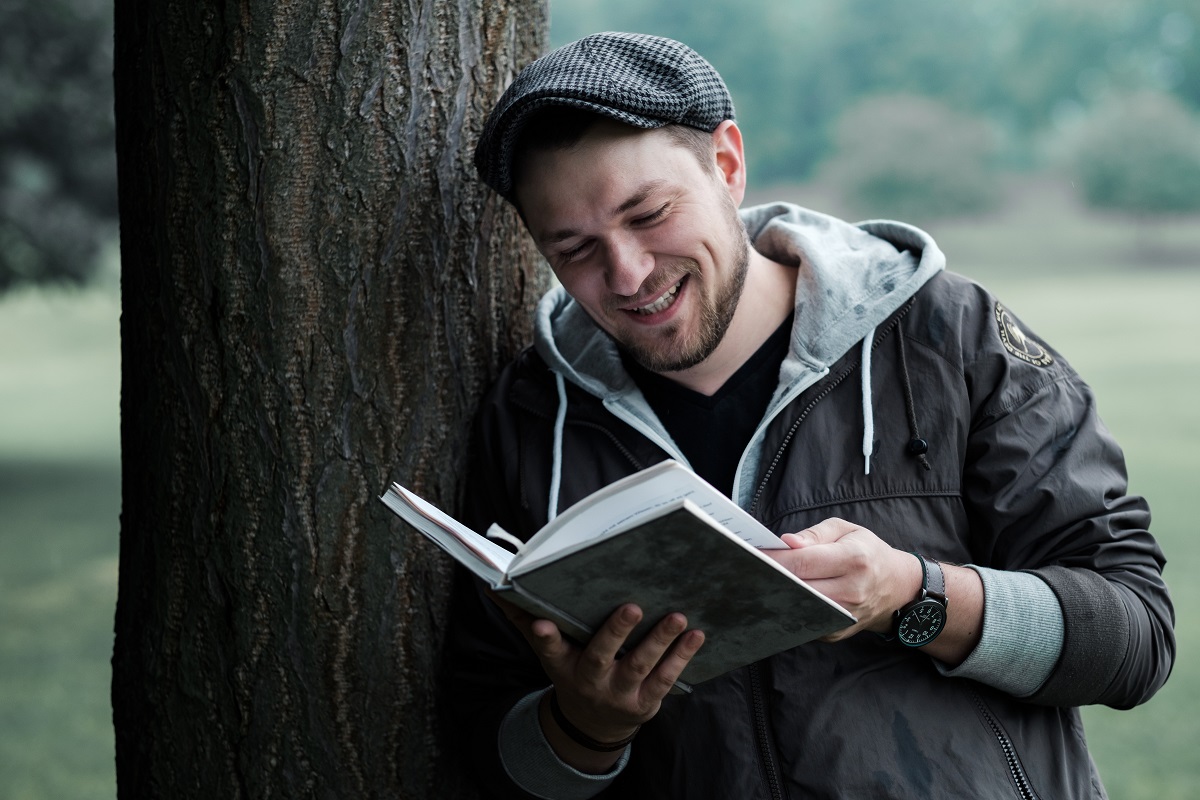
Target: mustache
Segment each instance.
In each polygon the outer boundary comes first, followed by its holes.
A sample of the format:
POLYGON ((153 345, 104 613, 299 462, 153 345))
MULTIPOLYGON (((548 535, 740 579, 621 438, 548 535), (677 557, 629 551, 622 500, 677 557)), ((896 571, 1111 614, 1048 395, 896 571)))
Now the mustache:
POLYGON ((654 272, 645 279, 637 294, 632 301, 627 298, 609 298, 605 303, 605 310, 614 313, 632 305, 644 305, 658 298, 664 292, 686 277, 699 275, 699 263, 692 259, 683 259, 673 262, 654 272))

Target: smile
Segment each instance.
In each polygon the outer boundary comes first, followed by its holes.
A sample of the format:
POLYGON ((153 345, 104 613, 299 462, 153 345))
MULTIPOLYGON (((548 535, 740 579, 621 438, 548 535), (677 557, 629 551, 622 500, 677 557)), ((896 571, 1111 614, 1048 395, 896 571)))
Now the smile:
POLYGON ((675 302, 677 293, 684 279, 680 279, 658 298, 649 304, 633 309, 634 312, 641 315, 651 315, 662 311, 668 308, 675 302))

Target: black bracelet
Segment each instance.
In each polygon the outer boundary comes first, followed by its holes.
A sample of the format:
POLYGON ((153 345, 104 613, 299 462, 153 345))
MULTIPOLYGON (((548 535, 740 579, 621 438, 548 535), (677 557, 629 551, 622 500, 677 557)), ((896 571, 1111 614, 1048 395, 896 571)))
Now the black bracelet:
POLYGON ((557 700, 553 687, 549 692, 549 704, 552 717, 563 732, 573 741, 586 749, 598 752, 613 752, 622 750, 632 742, 640 729, 640 725, 628 737, 616 742, 602 742, 592 738, 580 730, 568 721, 557 700))

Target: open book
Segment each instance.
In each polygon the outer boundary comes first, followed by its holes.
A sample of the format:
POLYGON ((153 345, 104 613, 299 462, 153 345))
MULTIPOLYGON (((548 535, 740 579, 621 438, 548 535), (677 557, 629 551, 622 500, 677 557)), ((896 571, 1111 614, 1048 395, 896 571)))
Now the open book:
POLYGON ((445 550, 507 600, 537 616, 554 621, 566 635, 582 643, 623 603, 634 602, 643 609, 643 620, 629 638, 634 643, 668 612, 684 612, 691 628, 703 630, 707 640, 679 678, 683 688, 854 624, 854 617, 758 550, 787 547, 778 537, 716 489, 680 463, 668 460, 608 485, 572 506, 523 544, 494 525, 485 538, 396 483, 380 499, 398 515, 445 550), (515 554, 493 541, 498 538, 520 546, 515 554))

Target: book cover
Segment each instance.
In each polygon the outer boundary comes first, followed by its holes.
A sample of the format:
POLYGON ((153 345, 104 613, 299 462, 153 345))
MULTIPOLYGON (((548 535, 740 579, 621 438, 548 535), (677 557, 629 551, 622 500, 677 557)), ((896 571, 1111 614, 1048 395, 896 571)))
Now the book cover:
POLYGON ((662 617, 677 610, 687 616, 690 628, 704 630, 707 640, 680 677, 682 685, 697 683, 851 625, 854 617, 758 550, 787 546, 738 506, 682 465, 669 460, 603 488, 563 513, 513 553, 472 530, 396 483, 380 500, 511 602, 534 614, 555 621, 566 635, 582 643, 622 603, 635 602, 644 612, 643 621, 630 636, 630 643, 638 641, 662 617))

